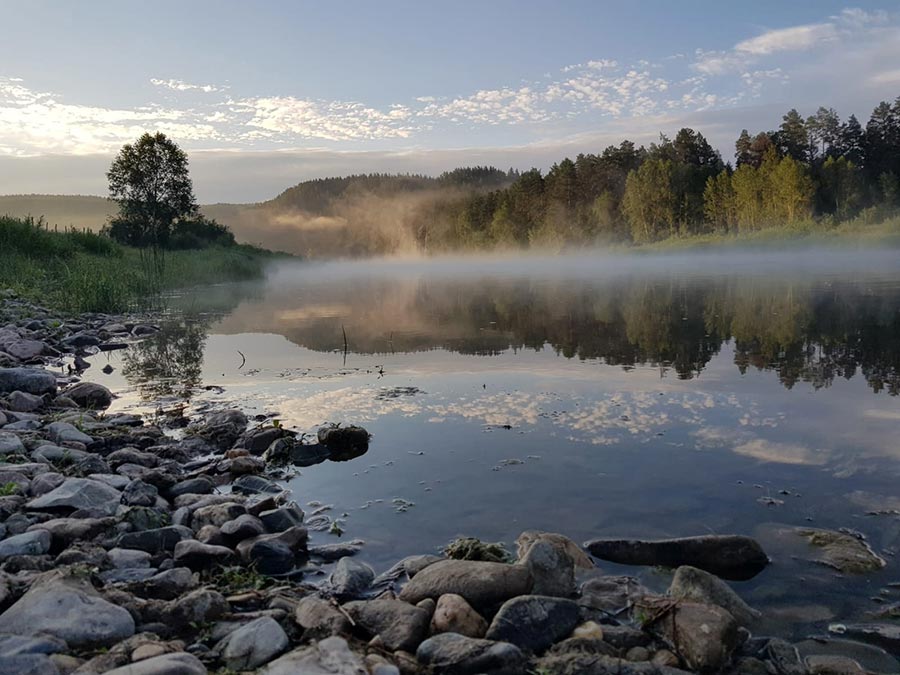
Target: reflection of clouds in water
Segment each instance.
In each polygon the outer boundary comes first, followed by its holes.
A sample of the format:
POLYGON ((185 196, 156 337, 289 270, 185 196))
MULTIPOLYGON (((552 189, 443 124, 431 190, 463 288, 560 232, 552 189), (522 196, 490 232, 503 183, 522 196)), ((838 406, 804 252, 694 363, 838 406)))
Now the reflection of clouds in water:
POLYGON ((863 411, 863 416, 869 419, 884 421, 889 421, 893 422, 900 421, 900 411, 892 410, 887 410, 872 409, 863 411))
POLYGON ((471 420, 477 420, 489 425, 510 425, 514 426, 535 425, 544 414, 542 407, 548 403, 559 398, 546 393, 534 394, 515 392, 516 393, 486 395, 470 400, 463 399, 449 404, 433 406, 429 408, 433 414, 443 417, 452 415, 471 420))
POLYGON ((286 396, 276 402, 285 417, 289 418, 293 424, 301 428, 310 428, 326 422, 349 422, 360 423, 370 421, 386 415, 397 415, 409 417, 422 413, 425 409, 414 397, 377 398, 382 389, 345 387, 339 389, 315 392, 306 397, 286 396))
POLYGON ((697 449, 704 449, 730 447, 735 453, 768 462, 798 465, 824 465, 828 460, 831 452, 821 449, 813 449, 800 444, 776 442, 757 437, 749 431, 718 426, 706 426, 691 433, 697 449))
POLYGON ((810 448, 797 444, 775 442, 760 438, 757 438, 734 447, 735 453, 756 458, 764 461, 798 465, 823 465, 828 461, 830 454, 827 450, 810 448))
POLYGON ((450 401, 420 396, 378 397, 384 390, 377 388, 346 387, 315 392, 306 397, 286 397, 278 402, 284 416, 300 428, 310 429, 325 422, 343 422, 364 423, 386 416, 411 417, 421 415, 430 423, 443 423, 455 418, 487 425, 523 427, 545 423, 562 430, 567 440, 601 446, 611 446, 630 438, 647 440, 666 431, 675 424, 686 424, 696 429, 690 433, 696 449, 728 449, 738 454, 764 461, 786 464, 821 466, 831 458, 831 452, 795 443, 771 441, 757 436, 753 429, 776 427, 784 415, 762 416, 755 401, 741 401, 737 397, 698 392, 662 396, 657 392, 616 392, 598 400, 575 396, 565 399, 551 392, 514 392, 463 397, 450 401), (724 424, 710 426, 708 415, 713 414, 724 424), (687 416, 673 414, 681 410, 689 411, 687 416))

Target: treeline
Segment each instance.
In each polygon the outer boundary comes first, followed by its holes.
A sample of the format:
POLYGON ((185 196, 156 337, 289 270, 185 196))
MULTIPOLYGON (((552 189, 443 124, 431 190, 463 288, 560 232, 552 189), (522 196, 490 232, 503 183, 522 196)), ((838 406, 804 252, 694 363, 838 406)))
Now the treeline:
POLYGON ((684 127, 671 139, 663 135, 647 148, 627 141, 596 154, 583 154, 557 162, 545 174, 535 168, 515 176, 507 172, 508 186, 454 195, 426 204, 417 215, 416 239, 424 250, 510 246, 584 244, 617 241, 650 242, 673 236, 712 233, 730 234, 766 228, 788 228, 814 219, 825 226, 863 214, 868 221, 883 218, 900 204, 900 97, 892 104, 884 102, 876 107, 864 129, 854 115, 842 122, 835 110, 822 107, 806 120, 794 109, 785 114, 778 129, 754 133, 743 129, 735 144, 734 163, 725 161, 700 132, 684 127))

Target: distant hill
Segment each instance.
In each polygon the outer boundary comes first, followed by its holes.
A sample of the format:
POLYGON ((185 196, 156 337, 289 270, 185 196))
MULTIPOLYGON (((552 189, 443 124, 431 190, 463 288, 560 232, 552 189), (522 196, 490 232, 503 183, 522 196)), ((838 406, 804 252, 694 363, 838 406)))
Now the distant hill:
MULTIPOLYGON (((459 200, 470 194, 505 188, 519 176, 515 171, 507 172, 490 167, 469 167, 447 172, 438 177, 415 175, 369 174, 308 180, 289 188, 270 200, 255 204, 219 204, 201 205, 202 214, 230 227, 239 241, 313 257, 379 254, 417 250, 421 247, 419 223, 432 216, 435 205, 447 200, 459 200)), ((0 215, 43 217, 50 227, 71 227, 99 230, 116 211, 115 204, 104 197, 59 195, 0 195, 0 215)))

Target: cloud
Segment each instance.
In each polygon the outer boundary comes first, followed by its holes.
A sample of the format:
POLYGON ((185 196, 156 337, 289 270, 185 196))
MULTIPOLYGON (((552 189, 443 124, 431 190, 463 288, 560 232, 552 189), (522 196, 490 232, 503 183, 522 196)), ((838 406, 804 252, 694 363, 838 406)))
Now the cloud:
POLYGON ((287 136, 303 139, 322 139, 332 141, 388 139, 393 138, 408 138, 418 127, 409 123, 411 116, 409 108, 399 105, 392 106, 385 112, 357 102, 321 101, 278 96, 258 98, 245 98, 233 103, 232 112, 251 115, 243 124, 260 132, 254 137, 275 138, 287 136))
POLYGON ((221 92, 227 90, 228 86, 220 86, 207 84, 203 85, 193 84, 177 79, 172 79, 164 80, 155 78, 151 78, 150 82, 155 86, 177 91, 190 91, 195 90, 207 93, 221 92))
POLYGON ((837 36, 837 29, 834 23, 820 23, 773 30, 768 31, 758 36, 737 43, 734 48, 737 53, 756 55, 768 55, 784 51, 802 51, 817 47, 823 43, 834 40, 837 36))

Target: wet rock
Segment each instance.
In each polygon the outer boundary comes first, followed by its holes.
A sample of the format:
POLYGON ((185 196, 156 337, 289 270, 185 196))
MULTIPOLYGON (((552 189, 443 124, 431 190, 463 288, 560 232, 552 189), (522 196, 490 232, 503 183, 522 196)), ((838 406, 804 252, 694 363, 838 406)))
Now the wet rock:
POLYGON ((5 431, 0 431, 0 455, 19 454, 25 454, 25 448, 19 436, 13 433, 5 431))
POLYGON ((19 391, 15 391, 10 394, 8 398, 8 406, 10 410, 18 412, 31 412, 40 409, 44 404, 43 398, 37 395, 19 391))
POLYGON ((719 606, 729 612, 737 621, 739 625, 747 627, 753 625, 761 616, 760 612, 747 605, 728 585, 717 577, 694 567, 682 566, 677 569, 670 586, 668 594, 675 599, 719 606))
POLYGON ((364 428, 356 426, 344 426, 334 425, 320 428, 317 433, 318 442, 328 450, 332 461, 345 461, 359 456, 367 452, 371 436, 364 428))
POLYGON ((106 515, 114 514, 118 506, 121 496, 118 491, 101 482, 83 478, 68 478, 61 485, 50 492, 34 499, 27 503, 26 508, 33 510, 55 510, 59 509, 80 510, 95 510, 106 515))
POLYGON ((339 559, 328 581, 327 585, 330 592, 336 597, 343 599, 359 598, 369 589, 375 577, 374 570, 368 565, 348 557, 339 559))
POLYGON ((232 632, 216 645, 215 650, 228 668, 235 670, 248 670, 256 668, 270 661, 285 650, 289 643, 288 637, 277 621, 270 617, 261 617, 250 622, 232 632))
POLYGON ((220 449, 230 448, 243 432, 247 423, 247 417, 240 411, 229 411, 213 416, 207 425, 197 431, 197 435, 220 449))
POLYGON ((765 652, 768 659, 774 665, 776 672, 780 675, 805 675, 806 670, 801 657, 796 647, 784 640, 776 638, 769 640, 765 648, 765 652))
POLYGON ((844 656, 822 655, 812 655, 805 660, 811 675, 853 675, 857 673, 861 675, 865 675, 867 672, 859 663, 852 659, 844 656))
POLYGON ((115 525, 117 520, 111 516, 102 518, 56 518, 30 526, 29 530, 43 529, 49 532, 52 538, 51 547, 55 550, 59 550, 75 542, 92 539, 115 525))
POLYGON ((177 542, 174 548, 173 558, 177 565, 184 566, 194 570, 206 569, 215 565, 223 565, 228 563, 234 556, 233 552, 228 547, 207 544, 191 539, 177 542))
POLYGON ((177 626, 184 628, 203 623, 220 619, 230 611, 230 607, 224 596, 213 590, 200 589, 191 592, 171 603, 163 614, 165 616, 170 616, 177 626))
POLYGON ((429 565, 416 574, 401 592, 400 598, 413 604, 427 597, 435 599, 447 593, 460 595, 477 610, 482 610, 499 604, 513 597, 530 593, 533 583, 531 572, 524 566, 490 562, 455 560, 444 560, 429 565))
POLYGON ((612 575, 606 575, 587 580, 582 586, 580 598, 577 602, 587 609, 616 614, 633 605, 642 598, 649 594, 649 590, 640 584, 639 580, 633 577, 612 575))
POLYGON ((106 458, 109 464, 115 468, 123 464, 132 464, 149 468, 157 467, 159 460, 158 456, 152 453, 141 451, 131 447, 127 447, 115 451, 109 454, 106 458))
POLYGON ((0 542, 0 561, 3 561, 13 556, 23 556, 42 555, 49 552, 51 544, 51 534, 45 529, 40 529, 9 537, 0 542))
POLYGON ((141 597, 168 600, 172 600, 196 588, 197 584, 193 574, 189 569, 182 567, 177 567, 158 573, 147 579, 129 586, 127 590, 141 597))
POLYGON ((829 625, 829 632, 878 646, 894 653, 900 653, 900 625, 885 623, 841 623, 829 625))
POLYGON ((297 624, 299 625, 313 637, 322 637, 344 633, 350 633, 351 625, 347 616, 326 600, 310 595, 301 599, 296 608, 294 617, 297 624))
POLYGON ((128 483, 124 489, 121 496, 122 503, 132 506, 140 506, 149 507, 155 505, 158 495, 158 491, 156 487, 139 479, 135 479, 128 483))
POLYGON ((308 536, 307 530, 299 526, 278 534, 263 535, 242 541, 237 547, 237 551, 243 561, 248 564, 254 564, 260 573, 274 575, 290 572, 296 564, 298 558, 306 558, 306 547, 308 536))
POLYGON ((330 457, 330 453, 326 447, 319 444, 304 444, 291 437, 282 437, 273 441, 263 454, 263 459, 269 463, 280 466, 291 464, 301 467, 306 467, 321 463, 330 457))
POLYGON ((5 657, 26 654, 50 654, 62 652, 67 650, 67 645, 64 640, 51 636, 26 636, 10 634, 0 635, 0 655, 5 657))
POLYGON ((260 494, 278 494, 284 490, 275 483, 259 476, 251 475, 242 475, 232 483, 232 487, 233 491, 243 494, 249 495, 260 494))
POLYGON ((429 612, 399 600, 391 599, 377 599, 366 601, 355 601, 345 604, 344 608, 359 626, 370 634, 380 636, 385 648, 391 651, 401 650, 413 652, 427 635, 430 618, 429 612))
POLYGON ((181 541, 193 538, 193 533, 188 527, 174 525, 159 528, 127 533, 120 536, 115 544, 122 548, 129 548, 142 550, 152 554, 157 554, 163 551, 173 551, 176 545, 181 541))
POLYGON ((341 558, 355 555, 361 551, 365 543, 363 540, 356 539, 345 542, 338 542, 331 544, 318 545, 309 547, 309 556, 325 562, 337 561, 341 558))
POLYGON ((148 552, 133 549, 114 548, 108 551, 108 559, 115 569, 143 568, 151 568, 151 556, 148 552))
POLYGON ((47 430, 52 440, 57 443, 66 443, 68 442, 81 443, 85 445, 89 445, 93 443, 93 438, 78 429, 70 423, 61 421, 51 423, 47 426, 47 430))
POLYGON ((56 394, 57 388, 56 377, 51 373, 42 369, 32 368, 0 368, 0 393, 9 393, 17 390, 36 395, 56 394))
POLYGON ((528 530, 521 533, 516 541, 517 547, 517 558, 519 562, 523 560, 533 544, 540 541, 548 543, 554 547, 565 552, 572 560, 575 567, 582 569, 594 569, 594 563, 574 541, 560 534, 532 530, 528 530))
POLYGON ((47 656, 43 654, 19 654, 21 655, 5 656, 0 655, 0 672, 10 675, 60 675, 60 671, 51 659, 47 656))
POLYGON ((579 606, 573 601, 545 596, 526 595, 510 599, 502 605, 491 623, 486 634, 487 639, 508 642, 532 652, 541 652, 556 642, 568 636, 579 623, 579 606))
POLYGON ((339 637, 330 637, 308 646, 297 649, 275 660, 258 672, 262 675, 296 675, 300 673, 307 675, 369 675, 361 657, 350 650, 346 641, 339 637))
POLYGON ((445 633, 430 638, 421 643, 416 651, 416 657, 420 663, 436 672, 452 675, 474 675, 483 673, 493 675, 518 675, 526 671, 527 658, 519 648, 512 644, 472 638, 452 633, 445 633))
POLYGON ((667 642, 681 657, 690 669, 705 672, 715 672, 727 663, 739 642, 738 624, 729 612, 717 606, 686 602, 675 602, 661 597, 656 603, 645 598, 640 609, 655 618, 646 628, 667 642))
POLYGON ((536 595, 563 597, 571 597, 575 592, 574 562, 564 546, 556 546, 550 540, 540 539, 533 542, 527 549, 524 556, 518 562, 530 570, 534 581, 532 593, 536 595))
POLYGON ((266 533, 266 529, 260 519, 245 513, 223 524, 220 529, 223 536, 229 541, 236 543, 252 537, 258 536, 266 533))
POLYGON ((875 554, 865 541, 852 535, 834 531, 818 529, 798 529, 797 533, 806 539, 819 553, 818 562, 845 573, 859 574, 876 571, 886 566, 885 560, 875 554))
POLYGON ((219 527, 245 513, 246 509, 243 505, 233 502, 212 504, 198 508, 193 512, 191 522, 192 527, 197 530, 206 525, 213 525, 219 527))
POLYGON ((265 470, 266 464, 262 459, 255 457, 245 456, 225 460, 218 465, 219 469, 227 472, 234 476, 242 476, 252 474, 259 474, 265 470))
POLYGON ((188 479, 175 483, 172 487, 168 489, 167 494, 170 499, 174 499, 182 495, 189 494, 199 494, 203 495, 212 493, 215 488, 215 483, 208 476, 200 476, 188 479))
POLYGON ((86 382, 81 382, 65 390, 64 395, 73 400, 80 407, 95 410, 104 410, 110 406, 113 400, 113 396, 110 390, 104 386, 99 384, 86 382))
POLYGON ((755 576, 770 562, 759 543, 749 537, 738 535, 707 535, 703 536, 658 540, 633 540, 599 539, 586 542, 584 547, 595 557, 621 564, 671 567, 675 568, 685 565, 696 567, 726 579, 737 580, 746 580, 755 576))
POLYGON ((488 624, 482 616, 471 607, 462 596, 454 594, 445 594, 439 597, 431 620, 431 633, 455 633, 474 638, 483 638, 488 628, 488 624))
POLYGON ((274 441, 278 439, 294 436, 289 431, 280 427, 271 426, 266 428, 251 430, 241 436, 234 445, 238 447, 245 449, 253 455, 263 455, 274 441))
POLYGON ((265 527, 270 532, 280 532, 292 527, 302 525, 305 514, 296 502, 292 501, 280 508, 264 511, 259 514, 259 518, 265 527))
POLYGON ((38 581, 14 604, 0 616, 0 632, 22 635, 48 634, 64 640, 72 647, 108 645, 131 636, 135 631, 135 623, 129 611, 103 600, 85 580, 61 573, 51 573, 38 581))
POLYGON ((175 652, 146 659, 110 670, 106 671, 106 675, 206 675, 208 671, 201 661, 193 655, 186 652, 175 652))
POLYGON ((881 648, 874 645, 843 639, 830 639, 826 637, 821 636, 798 642, 795 646, 796 650, 804 665, 813 656, 839 656, 852 659, 863 666, 867 672, 876 673, 900 673, 900 661, 881 648))

